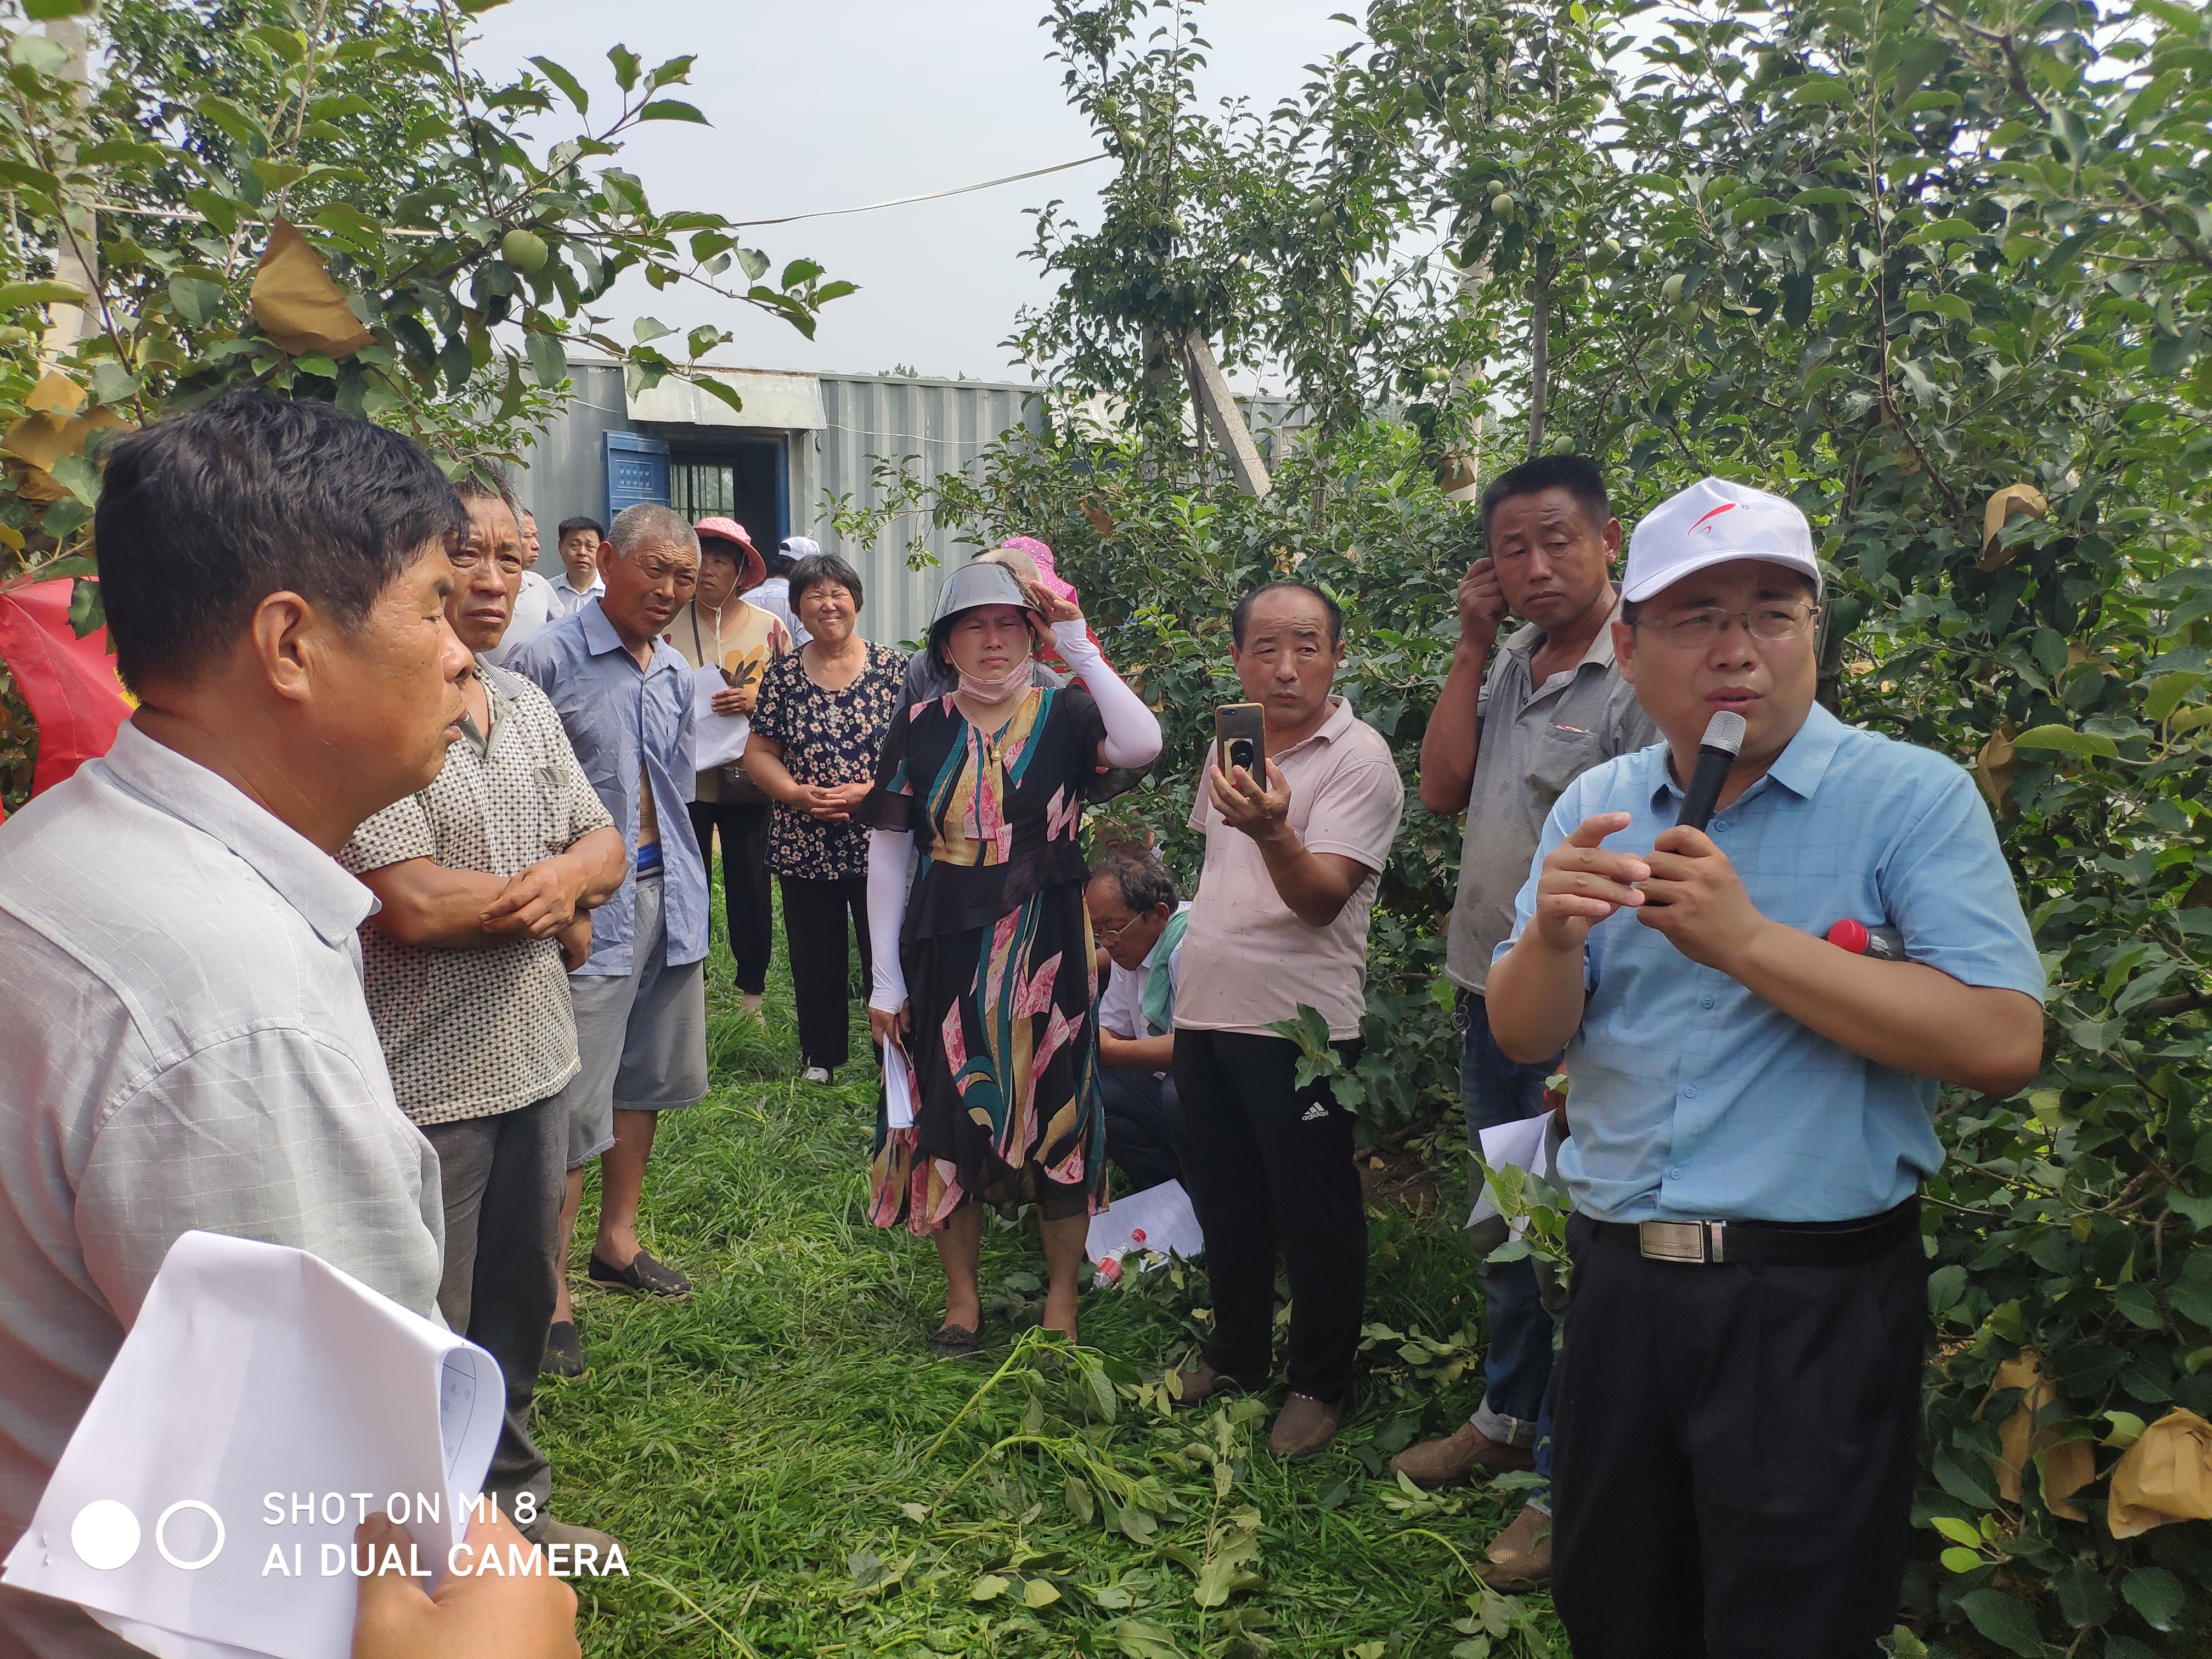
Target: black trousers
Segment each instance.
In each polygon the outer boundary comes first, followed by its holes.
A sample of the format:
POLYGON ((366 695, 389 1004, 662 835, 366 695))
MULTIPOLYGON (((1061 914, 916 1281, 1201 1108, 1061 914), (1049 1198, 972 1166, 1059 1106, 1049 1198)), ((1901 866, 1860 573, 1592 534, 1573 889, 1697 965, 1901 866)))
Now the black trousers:
MULTIPOLYGON (((1183 1109, 1188 1186, 1203 1231, 1216 1325, 1204 1357, 1217 1370, 1256 1387, 1272 1375, 1275 1259, 1280 1248, 1292 1299, 1286 1375, 1291 1389, 1333 1405, 1349 1391, 1363 1312, 1368 1257, 1367 1223, 1354 1158, 1352 1114, 1338 1107, 1325 1079, 1299 1089, 1295 1080, 1298 1048, 1285 1038, 1181 1029, 1175 1033, 1174 1077, 1183 1109)), ((1348 1064, 1358 1059, 1362 1045, 1355 1040, 1332 1045, 1348 1064)))
POLYGON ((849 1059, 850 957, 847 916, 857 938, 863 980, 872 975, 872 951, 868 928, 865 875, 827 881, 781 875, 786 937, 793 982, 799 1032, 804 1065, 834 1071, 849 1059))
POLYGON ((1553 1379, 1554 1599, 1577 1659, 1875 1659, 1877 1638, 1893 1628, 1908 1549, 1930 1268, 1917 1231, 1874 1261, 1849 1267, 1705 1266, 1650 1260, 1578 1216, 1571 1219, 1571 1310, 1553 1379))
POLYGON ((507 1391, 505 1419, 484 1486, 511 1515, 515 1494, 529 1490, 542 1518, 551 1490, 549 1463, 529 1435, 528 1422, 565 1252, 558 1223, 565 1182, 568 1133, 565 1101, 557 1094, 512 1111, 422 1129, 439 1157, 447 1241, 439 1305, 449 1327, 490 1352, 500 1365, 507 1391))
POLYGON ((1173 1077, 1164 1079, 1140 1066, 1101 1066, 1099 1071, 1109 1159, 1125 1174, 1133 1193, 1184 1177, 1186 1163, 1182 1111, 1173 1077))
POLYGON ((736 982, 741 993, 759 995, 763 990, 772 954, 773 926, 771 887, 766 861, 770 805, 694 801, 688 810, 711 880, 715 834, 720 841, 727 938, 736 967, 736 982))

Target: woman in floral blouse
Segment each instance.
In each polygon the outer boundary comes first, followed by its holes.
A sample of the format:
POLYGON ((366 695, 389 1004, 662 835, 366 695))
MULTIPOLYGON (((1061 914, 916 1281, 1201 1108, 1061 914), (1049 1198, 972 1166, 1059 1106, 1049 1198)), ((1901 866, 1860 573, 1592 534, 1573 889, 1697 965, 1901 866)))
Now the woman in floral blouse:
POLYGON ((823 1084, 848 1056, 848 915, 859 943, 865 977, 871 970, 866 905, 867 831, 852 822, 849 814, 871 791, 884 735, 906 668, 906 653, 863 640, 855 628, 864 597, 860 577, 848 562, 835 554, 816 554, 799 560, 790 574, 792 607, 811 639, 801 649, 775 659, 763 678, 745 755, 745 771, 776 803, 769 827, 769 866, 780 882, 805 1078, 823 1084))

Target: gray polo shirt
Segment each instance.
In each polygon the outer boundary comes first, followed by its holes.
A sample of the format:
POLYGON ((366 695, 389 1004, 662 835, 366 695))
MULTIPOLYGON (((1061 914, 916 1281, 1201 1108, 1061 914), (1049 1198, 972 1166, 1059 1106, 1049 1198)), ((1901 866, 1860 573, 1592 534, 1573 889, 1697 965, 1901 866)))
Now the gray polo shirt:
MULTIPOLYGON (((0 1540, 18 1538, 173 1242, 192 1228, 300 1248, 434 1321, 442 1249, 442 1211, 436 1154, 397 1107, 362 992, 357 927, 376 901, 326 854, 219 776, 124 724, 110 751, 0 825, 0 1540)), ((0 1653, 135 1655, 73 1607, 0 1587, 0 1653)))
POLYGON ((1528 875, 1547 814, 1569 782, 1595 764, 1658 741, 1658 733, 1615 667, 1610 627, 1601 628, 1581 660, 1534 687, 1529 664, 1545 637, 1533 623, 1514 633, 1498 653, 1479 699, 1480 743, 1467 816, 1458 888, 1449 929, 1446 974, 1455 985, 1476 993, 1483 991, 1495 948, 1513 931, 1515 899, 1528 875))

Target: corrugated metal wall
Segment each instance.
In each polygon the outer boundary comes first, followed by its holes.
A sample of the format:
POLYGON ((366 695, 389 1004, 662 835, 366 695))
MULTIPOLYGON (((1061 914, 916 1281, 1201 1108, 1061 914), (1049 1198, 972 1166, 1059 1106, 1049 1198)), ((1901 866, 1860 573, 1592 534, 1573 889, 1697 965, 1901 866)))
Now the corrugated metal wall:
MULTIPOLYGON (((819 380, 826 425, 817 431, 674 425, 633 421, 628 413, 620 368, 603 362, 571 360, 577 395, 529 453, 530 465, 512 477, 519 497, 538 518, 542 570, 550 576, 560 571, 554 540, 556 524, 572 515, 604 519, 606 495, 605 434, 612 429, 713 444, 731 440, 782 439, 787 447, 790 527, 853 561, 866 588, 861 631, 872 640, 896 643, 922 634, 945 574, 980 550, 929 525, 926 515, 893 525, 872 550, 846 543, 829 524, 836 497, 847 496, 860 506, 880 501, 874 466, 917 457, 925 478, 969 468, 993 441, 1012 427, 1043 429, 1042 389, 1017 384, 864 375, 823 375, 819 380), (919 549, 934 556, 939 564, 917 572, 908 568, 908 554, 919 549)), ((1242 399, 1267 455, 1277 456, 1282 438, 1301 424, 1300 412, 1285 398, 1242 399)), ((750 526, 766 540, 768 526, 750 526)))
POLYGON ((539 520, 542 570, 550 576, 561 568, 553 543, 555 526, 569 516, 605 517, 605 433, 613 430, 715 440, 782 436, 787 446, 791 529, 854 561, 866 589, 861 629, 869 638, 890 643, 915 638, 925 629, 944 569, 908 570, 909 550, 925 549, 949 568, 974 554, 922 520, 894 526, 872 551, 846 544, 829 525, 830 497, 843 495, 865 506, 878 501, 873 465, 918 457, 925 477, 969 467, 1000 433, 1017 426, 1042 428, 1037 389, 1020 385, 858 375, 824 375, 820 381, 827 425, 819 431, 779 432, 726 427, 678 428, 632 421, 627 412, 620 369, 605 362, 571 362, 578 393, 561 418, 550 424, 513 479, 519 498, 539 520))
POLYGON ((896 465, 906 457, 917 457, 925 478, 969 468, 993 441, 1013 427, 1042 429, 1041 394, 1036 387, 1006 384, 867 376, 823 376, 821 386, 828 427, 792 437, 792 516, 795 532, 803 523, 823 547, 852 559, 867 586, 863 620, 869 638, 892 642, 917 639, 925 630, 945 574, 981 550, 931 526, 926 515, 893 524, 872 551, 846 543, 830 526, 830 499, 847 495, 858 505, 874 505, 881 499, 872 474, 877 460, 896 465), (918 550, 932 554, 940 563, 918 572, 908 569, 908 555, 918 550))

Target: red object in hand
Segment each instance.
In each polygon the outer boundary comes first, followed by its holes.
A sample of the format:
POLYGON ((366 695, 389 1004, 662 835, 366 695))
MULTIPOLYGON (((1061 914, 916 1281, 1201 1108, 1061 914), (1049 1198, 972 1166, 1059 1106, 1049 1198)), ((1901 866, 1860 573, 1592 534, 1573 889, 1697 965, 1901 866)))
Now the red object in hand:
POLYGON ((1909 960, 1902 935, 1897 928, 1885 925, 1871 928, 1853 919, 1844 918, 1832 924, 1826 936, 1831 943, 1848 951, 1884 961, 1902 962, 1909 960))

